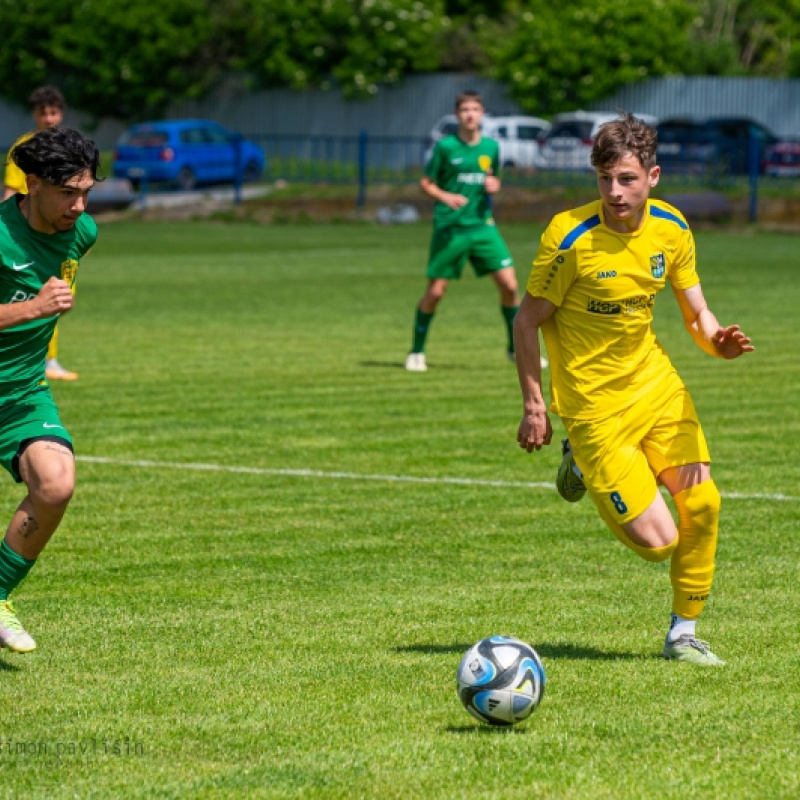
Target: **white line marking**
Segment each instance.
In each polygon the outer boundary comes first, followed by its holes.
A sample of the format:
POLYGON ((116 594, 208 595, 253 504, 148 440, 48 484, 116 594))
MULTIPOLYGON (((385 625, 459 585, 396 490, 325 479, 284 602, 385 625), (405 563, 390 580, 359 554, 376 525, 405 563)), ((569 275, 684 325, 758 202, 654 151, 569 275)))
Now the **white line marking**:
MULTIPOLYGON (((202 463, 160 462, 148 460, 131 460, 92 456, 77 456, 75 460, 83 462, 127 467, 219 472, 272 476, 307 477, 329 479, 392 482, 398 483, 437 484, 554 490, 556 486, 550 482, 530 482, 444 477, 423 477, 399 475, 371 474, 303 469, 287 469, 232 466, 202 463)), ((729 499, 750 500, 766 500, 795 502, 800 501, 800 497, 782 494, 721 492, 722 497, 729 499)))

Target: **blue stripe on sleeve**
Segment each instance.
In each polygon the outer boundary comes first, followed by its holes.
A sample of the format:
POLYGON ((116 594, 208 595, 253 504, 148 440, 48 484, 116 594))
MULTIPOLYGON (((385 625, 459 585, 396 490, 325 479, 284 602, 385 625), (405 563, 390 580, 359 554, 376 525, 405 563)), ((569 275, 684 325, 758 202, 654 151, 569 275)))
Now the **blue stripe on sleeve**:
POLYGON ((558 250, 568 250, 580 236, 602 223, 599 215, 594 215, 577 226, 564 238, 559 246, 558 250))
POLYGON ((682 230, 688 230, 689 226, 684 221, 674 214, 651 204, 650 209, 649 208, 651 216, 671 221, 677 224, 682 230))

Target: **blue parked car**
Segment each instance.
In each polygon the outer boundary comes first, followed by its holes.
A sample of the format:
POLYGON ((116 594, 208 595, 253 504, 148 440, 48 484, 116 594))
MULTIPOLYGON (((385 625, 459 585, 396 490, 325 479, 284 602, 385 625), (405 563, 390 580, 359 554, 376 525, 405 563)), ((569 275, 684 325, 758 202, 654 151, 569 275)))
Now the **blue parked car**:
POLYGON ((115 149, 113 171, 115 177, 128 178, 137 189, 145 178, 148 182, 168 182, 180 189, 188 191, 203 183, 216 183, 235 182, 238 163, 244 181, 257 181, 265 166, 265 155, 260 146, 229 131, 215 122, 206 120, 172 120, 136 124, 122 134, 115 149), (237 145, 241 151, 237 161, 237 145))

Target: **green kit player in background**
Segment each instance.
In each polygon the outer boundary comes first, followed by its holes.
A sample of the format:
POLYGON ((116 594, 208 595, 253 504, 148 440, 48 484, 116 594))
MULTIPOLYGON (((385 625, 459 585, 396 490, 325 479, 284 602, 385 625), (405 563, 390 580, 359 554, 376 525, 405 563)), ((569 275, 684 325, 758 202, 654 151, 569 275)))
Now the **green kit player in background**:
POLYGON ((433 221, 434 228, 430 246, 427 271, 428 287, 417 307, 412 346, 404 366, 408 371, 422 372, 428 370, 424 351, 429 328, 437 307, 444 295, 449 281, 459 279, 468 258, 479 277, 490 274, 499 289, 502 315, 507 329, 507 353, 509 360, 514 361, 513 323, 519 303, 518 288, 513 259, 492 218, 489 196, 497 193, 501 189, 499 150, 497 142, 481 135, 481 121, 484 115, 482 99, 476 91, 466 91, 456 96, 455 109, 459 124, 457 133, 444 138, 436 144, 421 181, 421 189, 435 201, 433 221))
POLYGON ((75 469, 71 437, 61 422, 45 376, 45 354, 59 315, 69 312, 74 302, 72 290, 79 261, 96 241, 96 224, 84 212, 90 191, 97 177, 99 154, 95 143, 69 128, 53 128, 39 131, 14 148, 13 159, 26 177, 28 193, 14 195, 0 205, 0 463, 17 482, 26 483, 27 493, 12 518, 0 547, 0 646, 22 653, 36 649, 35 641, 22 626, 8 598, 12 590, 26 577, 63 517, 74 490, 75 469))

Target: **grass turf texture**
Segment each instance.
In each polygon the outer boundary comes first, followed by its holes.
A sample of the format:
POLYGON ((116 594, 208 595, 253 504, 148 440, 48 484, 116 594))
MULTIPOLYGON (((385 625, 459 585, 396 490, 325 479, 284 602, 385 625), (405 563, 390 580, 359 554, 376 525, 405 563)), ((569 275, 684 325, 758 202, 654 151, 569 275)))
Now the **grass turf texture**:
MULTIPOLYGON (((79 461, 79 488, 61 528, 16 598, 20 615, 40 644, 32 656, 0 655, 3 797, 294 797, 793 798, 800 794, 800 684, 796 616, 800 600, 794 542, 800 502, 728 498, 723 507, 716 585, 699 630, 730 666, 706 671, 658 658, 671 603, 667 567, 639 561, 604 530, 588 502, 569 507, 548 489, 388 482, 113 465, 79 461), (455 668, 468 645, 495 632, 532 642, 547 666, 548 694, 528 724, 505 732, 482 727, 466 714, 455 695, 455 668)), ((514 443, 520 404, 514 369, 504 358, 504 333, 494 286, 470 275, 452 288, 433 324, 424 376, 403 371, 415 304, 422 290, 428 227, 107 224, 81 272, 76 311, 62 322, 60 359, 82 378, 53 389, 80 456, 381 475, 552 482, 559 459, 557 446, 528 457, 514 443)), ((666 292, 656 306, 659 334, 693 392, 714 454, 716 480, 723 493, 799 495, 796 335, 788 323, 800 303, 795 238, 705 231, 697 236, 703 288, 723 323, 738 322, 756 339, 757 354, 732 364, 714 361, 693 347, 666 292)), ((541 229, 503 226, 523 280, 541 229)), ((22 492, 6 479, 2 508, 8 518, 22 492)))

